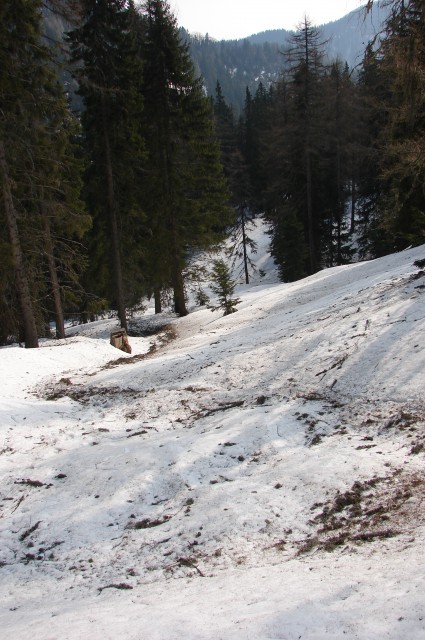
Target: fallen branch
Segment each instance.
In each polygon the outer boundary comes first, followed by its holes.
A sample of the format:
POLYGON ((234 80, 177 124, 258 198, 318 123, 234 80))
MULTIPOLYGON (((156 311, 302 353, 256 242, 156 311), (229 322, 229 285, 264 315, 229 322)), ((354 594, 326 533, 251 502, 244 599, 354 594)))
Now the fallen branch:
POLYGON ((193 568, 195 568, 198 573, 201 577, 206 577, 203 573, 195 563, 193 559, 189 558, 183 558, 183 557, 178 559, 177 564, 180 566, 185 566, 193 568))
POLYGON ((356 541, 366 541, 373 540, 377 538, 382 539, 394 537, 400 534, 400 532, 396 530, 390 529, 381 530, 361 533, 353 536, 349 539, 356 541))
POLYGON ((20 485, 25 485, 38 488, 43 486, 47 488, 54 486, 51 484, 47 484, 40 481, 28 479, 25 479, 20 481, 15 481, 15 484, 20 485))
POLYGON ((137 530, 146 529, 157 527, 162 525, 169 521, 172 517, 171 515, 167 515, 162 518, 154 520, 151 520, 147 518, 140 521, 134 522, 129 522, 126 528, 129 529, 133 529, 137 530))
POLYGON ((187 567, 194 568, 198 573, 201 577, 205 577, 205 575, 199 568, 196 564, 194 559, 191 558, 179 557, 176 562, 171 565, 168 565, 166 568, 167 571, 172 571, 173 568, 178 567, 187 567))
POLYGON ((37 529, 41 523, 41 521, 38 521, 37 523, 26 531, 19 537, 19 541, 23 542, 23 541, 37 529))
POLYGON ((114 584, 110 584, 103 587, 98 587, 99 594, 100 593, 106 589, 113 588, 121 590, 132 590, 133 588, 134 587, 126 583, 117 583, 119 584, 112 583, 114 584))
POLYGON ((150 426, 146 426, 143 428, 144 429, 130 434, 126 437, 129 438, 134 437, 139 435, 143 435, 147 433, 148 432, 147 430, 151 429, 157 431, 158 433, 158 429, 156 427, 150 426))
POLYGON ((147 433, 147 430, 145 429, 138 431, 127 436, 127 438, 135 437, 136 436, 143 435, 147 433))
POLYGON ((19 500, 17 504, 13 510, 12 511, 13 514, 18 508, 25 498, 24 494, 19 500))
POLYGON ((342 364, 345 362, 348 357, 349 354, 345 354, 341 359, 337 361, 330 367, 329 368, 317 373, 316 377, 320 376, 324 377, 328 372, 336 368, 341 368, 342 364))
POLYGON ((243 406, 244 402, 242 399, 241 401, 237 401, 229 403, 210 409, 205 409, 201 410, 193 415, 195 418, 199 416, 203 418, 214 414, 218 412, 225 411, 234 408, 243 406))

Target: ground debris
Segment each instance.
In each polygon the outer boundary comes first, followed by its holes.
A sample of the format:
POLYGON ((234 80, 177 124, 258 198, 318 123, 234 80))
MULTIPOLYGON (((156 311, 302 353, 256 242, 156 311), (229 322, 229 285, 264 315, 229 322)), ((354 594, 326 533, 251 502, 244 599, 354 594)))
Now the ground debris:
POLYGON ((19 537, 19 541, 23 542, 23 541, 37 529, 41 523, 41 521, 38 521, 38 522, 27 530, 20 536, 19 537))
POLYGON ((235 401, 221 404, 216 407, 209 409, 206 408, 199 411, 192 416, 194 418, 204 418, 213 415, 218 412, 226 411, 230 409, 240 407, 244 405, 244 400, 235 401))
POLYGON ((171 571, 176 567, 186 567, 195 569, 198 574, 202 577, 205 577, 205 574, 201 571, 197 565, 197 557, 182 557, 177 558, 176 562, 168 566, 166 570, 171 571))
POLYGON ((134 587, 126 583, 113 583, 107 585, 103 587, 98 587, 98 590, 100 594, 103 590, 112 588, 120 590, 132 590, 133 588, 134 587))
POLYGON ((148 433, 149 432, 145 429, 142 429, 142 430, 132 433, 127 436, 127 438, 135 437, 140 435, 144 435, 148 433))
MULTIPOLYGON (((106 370, 114 368, 121 365, 127 365, 136 363, 152 357, 160 349, 169 343, 176 339, 177 335, 176 331, 172 325, 166 325, 161 327, 159 331, 154 331, 148 334, 149 335, 157 334, 157 341, 152 344, 146 353, 127 357, 123 357, 107 362, 100 370, 106 370)), ((129 333, 130 337, 138 334, 135 330, 129 333)))
POLYGON ((301 542, 298 554, 304 554, 316 549, 332 551, 348 543, 366 543, 398 536, 423 522, 425 519, 421 505, 425 496, 425 479, 418 474, 401 471, 396 471, 388 477, 376 477, 364 482, 355 482, 351 488, 345 492, 337 492, 334 498, 325 505, 322 511, 309 523, 318 526, 316 534, 301 542))
POLYGON ((334 369, 341 369, 344 362, 348 359, 349 355, 350 354, 345 354, 335 362, 328 368, 321 371, 315 374, 316 376, 317 377, 322 376, 322 378, 330 371, 334 369))
POLYGON ((11 447, 7 446, 2 449, 0 449, 0 455, 6 454, 9 453, 14 453, 15 451, 11 447))
POLYGON ((128 529, 133 529, 138 530, 151 528, 160 526, 164 524, 170 520, 172 516, 170 515, 166 515, 161 518, 153 520, 147 518, 140 521, 133 522, 129 522, 126 527, 128 529))
POLYGON ((24 485, 33 487, 38 488, 43 486, 47 488, 54 486, 51 484, 47 484, 37 480, 25 479, 17 481, 16 480, 14 484, 20 485, 24 485))
POLYGON ((19 507, 25 498, 25 495, 22 495, 18 501, 16 505, 12 511, 13 514, 19 507))

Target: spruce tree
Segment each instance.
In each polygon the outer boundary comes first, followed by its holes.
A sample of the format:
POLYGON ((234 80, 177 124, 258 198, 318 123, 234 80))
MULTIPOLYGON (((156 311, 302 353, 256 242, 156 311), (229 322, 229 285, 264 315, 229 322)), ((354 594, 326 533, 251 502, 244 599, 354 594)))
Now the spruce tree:
POLYGON ((424 242, 425 232, 425 198, 423 186, 425 179, 425 94, 423 83, 425 68, 425 8, 423 3, 416 0, 407 1, 398 5, 386 23, 386 37, 381 44, 382 63, 384 71, 389 77, 391 90, 391 101, 387 105, 388 123, 384 131, 383 146, 383 155, 381 161, 382 176, 388 186, 386 193, 380 198, 381 228, 386 229, 393 235, 393 249, 401 249, 412 244, 416 245, 424 242))
POLYGON ((231 314, 237 311, 236 307, 240 302, 239 298, 233 298, 236 285, 231 276, 229 268, 223 259, 213 260, 213 267, 210 274, 212 281, 211 288, 218 298, 218 305, 213 307, 212 310, 222 309, 224 312, 224 316, 231 314))
POLYGON ((146 22, 144 85, 145 105, 145 128, 149 159, 145 182, 145 206, 152 238, 152 250, 149 254, 153 288, 157 290, 170 285, 173 291, 175 312, 181 316, 187 315, 184 281, 184 271, 192 250, 210 246, 223 232, 228 217, 227 195, 217 142, 214 133, 211 106, 204 94, 201 80, 196 78, 187 44, 181 42, 176 20, 167 2, 160 0, 148 0, 141 6, 146 22))
POLYGON ((241 124, 241 148, 247 172, 249 190, 247 202, 250 210, 255 213, 264 212, 265 201, 264 197, 267 186, 267 173, 264 168, 263 155, 263 138, 269 119, 269 112, 272 93, 266 91, 262 83, 260 82, 253 97, 247 86, 245 102, 241 124))
POLYGON ((303 188, 305 194, 304 211, 307 238, 309 250, 309 272, 313 273, 320 268, 320 222, 319 213, 315 204, 315 186, 317 161, 320 157, 320 134, 323 121, 320 117, 321 101, 320 81, 324 74, 323 60, 325 43, 321 40, 320 33, 306 17, 290 41, 290 47, 287 53, 293 98, 293 103, 296 110, 296 118, 294 124, 299 156, 301 160, 299 167, 302 176, 303 188))
POLYGON ((84 102, 82 120, 84 139, 89 165, 85 178, 85 196, 89 210, 94 219, 92 242, 93 251, 91 265, 92 288, 97 289, 116 306, 121 326, 127 330, 126 307, 141 294, 136 280, 142 277, 139 271, 140 257, 140 245, 136 240, 142 238, 143 217, 140 198, 141 178, 145 160, 143 139, 141 129, 143 105, 141 86, 142 76, 141 54, 136 41, 134 25, 134 7, 125 0, 81 0, 80 25, 68 34, 80 94, 84 102))
POLYGON ((216 89, 216 93, 213 105, 215 130, 217 136, 220 144, 220 155, 225 175, 232 193, 234 191, 232 183, 236 169, 236 165, 238 153, 237 134, 234 119, 233 109, 228 104, 222 90, 220 83, 217 81, 216 89))
MULTIPOLYGON (((56 302, 57 315, 62 316, 61 286, 70 274, 71 263, 65 259, 61 260, 60 274, 53 256, 56 249, 59 254, 56 231, 66 243, 74 231, 87 229, 87 220, 83 214, 78 192, 80 169, 69 152, 72 135, 71 119, 56 76, 51 52, 42 42, 41 19, 41 3, 36 0, 11 2, 7 0, 0 6, 0 151, 2 242, 5 263, 10 267, 2 282, 6 296, 1 303, 2 322, 6 320, 8 329, 2 331, 3 337, 14 333, 22 338, 26 347, 38 347, 38 339, 48 319, 48 299, 52 296, 56 302), (16 285, 16 294, 7 299, 12 289, 8 281, 16 285), (18 310, 11 310, 15 304, 18 310)), ((59 318, 59 333, 63 336, 63 320, 59 318)))
POLYGON ((284 279, 293 280, 315 272, 322 266, 322 239, 324 202, 323 181, 325 168, 323 155, 327 133, 324 115, 324 89, 325 68, 323 62, 323 44, 319 33, 306 18, 292 38, 291 45, 285 55, 286 64, 284 73, 273 94, 272 108, 269 128, 265 136, 265 147, 263 158, 268 170, 269 178, 266 205, 273 229, 272 251, 284 279), (292 240, 291 254, 297 257, 292 265, 285 255, 295 230, 299 230, 292 240))
POLYGON ((242 137, 238 133, 234 120, 233 111, 227 103, 222 91, 220 83, 217 83, 214 107, 215 130, 220 144, 221 158, 230 193, 230 201, 235 214, 229 229, 229 255, 233 257, 233 267, 240 260, 245 283, 249 285, 249 276, 250 270, 255 270, 255 266, 249 254, 256 253, 257 246, 254 240, 249 236, 249 229, 254 217, 248 203, 252 204, 249 166, 244 155, 245 146, 242 137))
POLYGON ((349 235, 350 223, 353 224, 353 212, 348 216, 348 206, 353 197, 353 171, 354 163, 352 141, 353 131, 357 130, 354 111, 351 107, 354 93, 348 68, 337 59, 331 66, 329 72, 323 80, 324 108, 324 139, 322 147, 321 196, 322 207, 321 252, 323 266, 331 266, 344 264, 350 261, 352 254, 349 235))
POLYGON ((399 0, 386 3, 392 7, 378 51, 367 51, 362 72, 362 89, 369 108, 369 134, 375 152, 373 178, 363 174, 362 184, 363 200, 373 206, 364 207, 365 230, 363 243, 369 255, 377 256, 422 243, 425 236, 425 205, 423 185, 425 178, 425 164, 423 160, 425 152, 425 94, 423 90, 423 77, 425 70, 425 9, 422 2, 414 0, 399 0))

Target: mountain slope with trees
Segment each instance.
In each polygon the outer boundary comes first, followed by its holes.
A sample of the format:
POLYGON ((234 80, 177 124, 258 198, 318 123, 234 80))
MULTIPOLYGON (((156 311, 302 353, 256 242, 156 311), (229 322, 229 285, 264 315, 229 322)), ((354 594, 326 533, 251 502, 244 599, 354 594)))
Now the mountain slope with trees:
MULTIPOLYGON (((220 82, 224 95, 238 113, 243 109, 246 86, 254 94, 260 81, 267 88, 280 77, 283 64, 283 54, 295 32, 282 29, 270 30, 249 36, 240 40, 218 41, 207 35, 191 34, 182 28, 182 37, 189 42, 192 56, 197 69, 204 79, 206 89, 210 97, 214 95, 216 83, 220 82)), ((329 62, 337 58, 352 69, 361 65, 366 45, 378 35, 388 14, 388 8, 375 3, 367 16, 362 8, 355 10, 339 20, 323 25, 318 25, 325 45, 323 53, 329 62)), ((300 24, 304 16, 300 15, 300 24)))
MULTIPOLYGON (((278 80, 245 88, 242 110, 238 113, 219 81, 212 96, 205 95, 203 78, 198 76, 186 42, 166 1, 147 0, 138 8, 128 0, 77 0, 73 3, 31 0, 25 12, 23 6, 7 4, 0 53, 3 64, 0 78, 2 94, 0 150, 3 271, 0 284, 1 343, 19 340, 34 348, 54 323, 58 337, 64 337, 64 316, 75 313, 84 321, 100 312, 115 311, 124 330, 132 313, 153 296, 157 313, 168 306, 181 317, 187 314, 188 283, 197 281, 200 292, 202 275, 193 271, 192 263, 201 251, 218 248, 220 242, 231 236, 233 257, 241 256, 246 283, 250 280, 248 252, 255 249, 248 229, 254 217, 262 214, 270 225, 271 251, 283 280, 291 281, 352 260, 381 256, 423 242, 425 230, 423 179, 424 104, 422 87, 425 16, 420 2, 387 0, 381 4, 388 13, 379 40, 367 45, 362 66, 354 71, 342 60, 329 60, 324 33, 305 19, 280 55, 281 67, 278 80), (45 42, 40 10, 48 6, 57 18, 66 9, 67 35, 59 53, 45 42), (83 107, 75 118, 59 80, 62 58, 72 71, 83 107), (23 45, 18 47, 14 32, 19 31, 23 45)), ((376 3, 369 2, 366 17, 376 3)), ((253 45, 246 41, 247 57, 253 45)))

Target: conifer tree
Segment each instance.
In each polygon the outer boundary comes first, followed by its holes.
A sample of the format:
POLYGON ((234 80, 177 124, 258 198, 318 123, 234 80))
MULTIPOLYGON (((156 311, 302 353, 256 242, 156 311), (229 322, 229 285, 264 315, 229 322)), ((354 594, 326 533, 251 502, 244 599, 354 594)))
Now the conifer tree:
POLYGON ((230 249, 229 254, 234 257, 232 263, 233 267, 237 267, 237 262, 241 261, 242 270, 244 277, 245 284, 250 284, 250 271, 256 272, 257 268, 250 255, 257 253, 257 243, 249 234, 254 218, 247 208, 244 202, 237 208, 236 215, 236 220, 230 229, 230 249))
POLYGON ((168 4, 162 0, 148 0, 141 6, 146 23, 144 86, 145 104, 145 128, 149 159, 145 182, 145 206, 152 238, 152 250, 149 254, 154 289, 171 286, 174 296, 174 311, 182 316, 187 314, 184 281, 184 271, 191 250, 206 247, 216 240, 223 231, 228 218, 227 195, 217 142, 214 133, 210 102, 204 95, 201 80, 196 78, 187 45, 181 42, 177 24, 168 4))
POLYGON ((320 39, 320 32, 312 26, 306 16, 291 40, 287 56, 290 67, 291 87, 293 94, 293 102, 296 109, 297 117, 294 126, 298 141, 298 153, 301 159, 300 171, 304 174, 302 178, 305 192, 304 214, 306 225, 306 233, 309 250, 309 272, 313 273, 320 268, 320 220, 314 199, 314 182, 316 178, 315 167, 315 162, 319 157, 320 136, 321 126, 323 122, 320 117, 321 102, 320 83, 323 73, 324 42, 320 39))
POLYGON ((217 83, 214 105, 215 127, 217 136, 220 142, 221 158, 230 192, 230 201, 235 212, 235 215, 229 230, 229 236, 230 244, 229 255, 233 257, 233 267, 238 260, 242 260, 242 269, 246 284, 249 284, 249 270, 255 270, 255 266, 248 253, 255 253, 257 248, 255 241, 249 235, 249 228, 253 220, 253 216, 248 203, 253 202, 250 196, 252 192, 249 182, 250 175, 248 163, 245 158, 243 152, 245 146, 235 126, 233 111, 226 102, 220 83, 217 83))
POLYGON ((238 142, 233 110, 227 103, 219 82, 217 82, 215 99, 213 104, 215 131, 220 144, 220 155, 226 179, 233 195, 236 185, 235 173, 238 171, 238 142))
POLYGON ((386 228, 393 234, 393 249, 401 249, 412 244, 420 244, 425 239, 425 198, 423 186, 425 179, 425 91, 423 85, 425 70, 425 4, 416 0, 407 1, 398 4, 386 24, 386 37, 381 44, 382 64, 385 72, 389 77, 391 85, 391 101, 388 107, 388 123, 384 131, 384 152, 381 164, 383 178, 388 187, 380 202, 382 220, 381 229, 386 228))
POLYGON ((51 295, 54 300, 60 335, 63 335, 62 284, 69 276, 78 259, 74 251, 71 259, 62 255, 60 265, 55 259, 59 254, 57 235, 61 235, 63 248, 74 233, 83 233, 88 224, 79 199, 80 169, 70 151, 73 125, 54 70, 51 51, 42 43, 41 22, 41 3, 36 0, 11 2, 7 0, 0 6, 0 82, 1 105, 0 114, 0 155, 2 231, 8 231, 3 236, 3 251, 10 268, 3 282, 4 292, 13 290, 7 283, 8 279, 16 284, 16 294, 9 301, 4 297, 1 304, 2 323, 5 318, 10 328, 2 331, 3 340, 8 333, 20 334, 27 347, 36 347, 47 320, 47 300, 51 295), (15 305, 20 309, 11 313, 9 307, 15 305))
POLYGON ((89 166, 85 179, 85 195, 89 210, 94 218, 93 235, 93 247, 90 277, 98 284, 96 288, 116 306, 121 326, 127 328, 126 307, 142 293, 137 286, 137 279, 142 277, 139 271, 141 246, 136 241, 142 237, 143 218, 140 200, 141 174, 144 168, 144 145, 141 130, 143 104, 141 87, 142 75, 141 58, 133 22, 134 6, 125 0, 81 0, 80 25, 68 34, 73 61, 76 66, 75 74, 79 83, 79 92, 84 101, 82 122, 89 166), (98 277, 103 273, 103 283, 98 277))
POLYGON ((379 51, 368 51, 363 68, 363 89, 368 102, 370 117, 369 134, 372 138, 376 161, 373 182, 365 175, 361 184, 366 201, 373 202, 372 212, 366 209, 365 214, 368 224, 364 245, 372 255, 379 256, 412 244, 420 244, 425 238, 425 203, 423 187, 425 176, 425 164, 423 160, 425 152, 425 94, 423 88, 423 79, 425 71, 425 9, 422 2, 414 0, 394 0, 386 3, 391 7, 379 51))
POLYGON ((287 61, 283 77, 275 89, 269 129, 266 134, 264 160, 268 169, 269 179, 267 198, 268 216, 273 224, 272 252, 280 268, 281 274, 285 279, 294 280, 316 271, 322 266, 322 238, 324 201, 323 182, 324 173, 323 152, 325 148, 326 130, 324 115, 324 100, 323 83, 325 76, 325 68, 323 64, 323 43, 320 39, 320 33, 313 27, 306 17, 291 41, 291 45, 285 56, 287 61), (291 254, 295 259, 292 263, 286 254, 292 243, 291 254))
POLYGON ((381 181, 380 163, 382 151, 380 142, 387 117, 387 113, 383 106, 390 97, 388 79, 383 72, 374 47, 370 44, 366 49, 358 81, 358 89, 361 107, 361 112, 360 116, 362 125, 360 140, 361 149, 359 155, 360 160, 357 171, 358 185, 358 222, 357 233, 359 240, 359 252, 362 258, 376 257, 382 252, 378 247, 383 241, 382 233, 376 234, 375 230, 378 225, 378 202, 383 185, 381 181))
POLYGON ((260 82, 253 97, 248 87, 247 88, 244 108, 242 120, 241 143, 241 147, 248 176, 249 190, 248 198, 247 202, 251 211, 257 213, 264 211, 264 198, 267 182, 267 175, 264 169, 262 140, 269 119, 268 115, 271 99, 271 91, 267 92, 261 82, 260 82))
POLYGON ((233 297, 236 285, 231 276, 230 271, 223 259, 213 260, 213 267, 211 273, 211 277, 212 281, 211 288, 218 298, 218 306, 213 307, 212 310, 221 309, 224 311, 224 316, 231 314, 237 311, 236 307, 240 300, 233 297))
POLYGON ((356 114, 351 106, 353 99, 354 93, 348 68, 337 59, 331 66, 329 71, 323 81, 324 105, 324 143, 322 149, 322 210, 321 252, 323 265, 331 266, 344 264, 350 261, 352 254, 349 242, 349 223, 353 224, 353 213, 348 217, 348 202, 353 199, 352 188, 354 160, 352 153, 353 131, 357 129, 355 121, 356 114))

